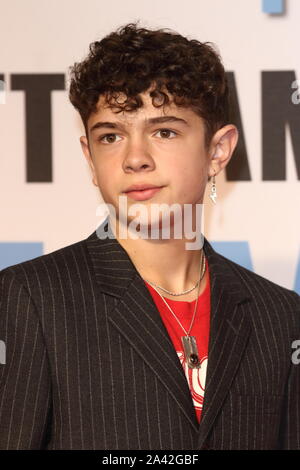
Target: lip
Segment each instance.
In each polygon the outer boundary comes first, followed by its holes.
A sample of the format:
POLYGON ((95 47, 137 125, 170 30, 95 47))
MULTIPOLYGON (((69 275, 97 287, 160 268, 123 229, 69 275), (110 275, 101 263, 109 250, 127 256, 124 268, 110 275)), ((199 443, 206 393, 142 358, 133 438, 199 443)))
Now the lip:
POLYGON ((149 199, 155 194, 163 188, 161 187, 156 187, 158 186, 154 187, 150 187, 142 190, 134 190, 126 191, 125 194, 126 194, 131 198, 135 200, 141 201, 149 199))
POLYGON ((135 184, 128 187, 124 192, 135 191, 140 191, 146 189, 158 188, 158 186, 156 185, 151 184, 147 183, 138 183, 140 184, 135 184))

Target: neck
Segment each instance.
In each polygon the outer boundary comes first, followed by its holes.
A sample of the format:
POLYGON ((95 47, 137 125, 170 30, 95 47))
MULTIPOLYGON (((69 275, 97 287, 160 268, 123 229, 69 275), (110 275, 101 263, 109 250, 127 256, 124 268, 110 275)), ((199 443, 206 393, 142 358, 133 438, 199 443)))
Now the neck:
MULTIPOLYGON (((141 276, 145 280, 150 281, 172 292, 177 293, 187 290, 194 286, 199 279, 201 274, 200 269, 200 264, 203 248, 190 250, 186 249, 186 243, 192 243, 194 240, 184 238, 178 239, 173 238, 167 239, 160 239, 142 238, 132 239, 129 235, 124 238, 120 238, 118 229, 114 233, 116 238, 120 244, 125 250, 141 276)), ((198 294, 198 286, 189 293, 181 296, 172 296, 159 289, 160 294, 169 299, 183 301, 192 301, 196 299, 198 294)), ((206 270, 200 285, 199 296, 204 290, 207 283, 207 272, 206 270)))

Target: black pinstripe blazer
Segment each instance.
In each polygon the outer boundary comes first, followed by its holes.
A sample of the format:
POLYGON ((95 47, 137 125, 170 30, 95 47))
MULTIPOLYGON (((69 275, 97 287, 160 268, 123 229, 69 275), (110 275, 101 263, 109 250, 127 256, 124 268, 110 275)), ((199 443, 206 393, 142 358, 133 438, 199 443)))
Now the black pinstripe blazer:
POLYGON ((291 361, 293 339, 300 339, 300 297, 294 292, 279 286, 217 254, 205 238, 204 249, 209 265, 211 285, 211 321, 206 385, 202 418, 198 424, 186 378, 178 357, 149 292, 127 253, 115 239, 99 240, 96 231, 86 239, 43 256, 1 270, 0 339, 6 343, 6 364, 0 364, 0 449, 163 449, 167 450, 230 449, 300 449, 300 366, 291 361))

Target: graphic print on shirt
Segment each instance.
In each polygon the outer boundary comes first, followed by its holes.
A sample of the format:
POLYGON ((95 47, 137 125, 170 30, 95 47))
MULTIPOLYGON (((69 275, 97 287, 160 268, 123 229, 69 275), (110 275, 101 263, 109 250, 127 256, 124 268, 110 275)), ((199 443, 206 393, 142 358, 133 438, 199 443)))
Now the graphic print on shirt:
POLYGON ((201 366, 199 369, 195 368, 189 368, 186 360, 182 351, 176 351, 186 376, 191 393, 194 407, 198 410, 202 410, 204 398, 204 393, 206 376, 207 362, 208 357, 206 356, 203 357, 200 362, 201 366))

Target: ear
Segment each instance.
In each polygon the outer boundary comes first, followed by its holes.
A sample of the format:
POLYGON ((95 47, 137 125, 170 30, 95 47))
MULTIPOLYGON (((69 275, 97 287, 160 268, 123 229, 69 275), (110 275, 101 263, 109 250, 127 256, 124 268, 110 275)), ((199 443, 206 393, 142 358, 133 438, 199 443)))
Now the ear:
POLYGON ((209 180, 213 175, 217 175, 222 169, 226 167, 230 160, 237 143, 238 139, 238 131, 236 127, 232 124, 228 124, 217 131, 212 138, 209 152, 210 160, 208 171, 209 180))
POLYGON ((81 146, 85 157, 91 169, 92 175, 92 181, 95 186, 98 186, 97 177, 94 164, 93 161, 92 156, 89 145, 88 140, 86 136, 81 136, 80 139, 81 146))

